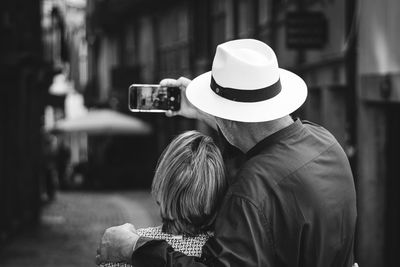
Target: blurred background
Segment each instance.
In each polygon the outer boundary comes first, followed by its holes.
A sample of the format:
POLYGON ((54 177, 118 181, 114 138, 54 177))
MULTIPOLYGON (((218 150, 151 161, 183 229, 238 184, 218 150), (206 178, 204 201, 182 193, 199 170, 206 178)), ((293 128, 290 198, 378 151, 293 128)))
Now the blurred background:
MULTIPOLYGON (((280 66, 298 73, 309 85, 308 101, 294 115, 323 125, 332 132, 344 148, 351 163, 355 179, 358 203, 358 222, 355 249, 356 260, 362 267, 397 266, 400 242, 400 174, 399 164, 400 139, 400 51, 397 47, 400 40, 400 0, 204 0, 3 0, 0 4, 0 266, 94 266, 95 250, 105 227, 130 221, 141 227, 159 224, 158 211, 148 192, 158 156, 173 136, 185 130, 196 129, 216 137, 216 133, 200 122, 182 118, 168 118, 161 114, 129 113, 128 108, 128 86, 133 83, 157 83, 163 78, 194 77, 210 69, 216 46, 225 41, 238 38, 255 38, 264 41, 276 51, 280 66)), ((238 165, 233 161, 230 166, 234 168, 238 165)))

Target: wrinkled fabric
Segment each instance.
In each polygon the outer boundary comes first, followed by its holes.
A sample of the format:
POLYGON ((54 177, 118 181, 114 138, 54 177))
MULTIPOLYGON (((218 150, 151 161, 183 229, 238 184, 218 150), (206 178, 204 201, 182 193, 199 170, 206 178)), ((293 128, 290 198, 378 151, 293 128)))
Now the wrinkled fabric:
POLYGON ((214 238, 210 238, 203 248, 202 258, 189 257, 173 251, 164 241, 156 241, 146 242, 133 253, 134 266, 160 266, 327 266, 353 266, 353 248, 356 218, 356 203, 354 183, 350 167, 345 153, 332 135, 322 127, 297 120, 291 125, 264 139, 247 153, 247 160, 240 169, 223 202, 216 221, 214 238))

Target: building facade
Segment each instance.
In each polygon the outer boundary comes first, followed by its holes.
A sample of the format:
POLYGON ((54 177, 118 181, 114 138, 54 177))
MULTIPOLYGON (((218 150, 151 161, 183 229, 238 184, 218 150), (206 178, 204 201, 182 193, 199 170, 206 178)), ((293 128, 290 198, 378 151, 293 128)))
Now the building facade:
POLYGON ((40 0, 24 1, 20 0, 16 1, 1 1, 0 8, 0 33, 1 37, 0 46, 0 191, 0 208, 1 212, 0 229, 0 247, 5 244, 6 240, 21 228, 36 222, 40 213, 40 190, 44 158, 42 151, 42 117, 44 110, 44 104, 46 100, 46 92, 52 79, 51 70, 45 63, 43 59, 40 18, 41 14, 40 0))

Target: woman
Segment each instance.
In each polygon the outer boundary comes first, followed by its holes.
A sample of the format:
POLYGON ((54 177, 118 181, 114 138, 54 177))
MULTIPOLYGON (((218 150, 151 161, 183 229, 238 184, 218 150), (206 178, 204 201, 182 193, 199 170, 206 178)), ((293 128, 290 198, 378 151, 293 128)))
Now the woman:
MULTIPOLYGON (((159 206, 163 225, 156 227, 151 227, 137 230, 139 235, 158 239, 164 239, 176 250, 190 256, 200 257, 203 245, 212 234, 213 225, 218 209, 227 187, 223 161, 220 151, 211 138, 196 131, 188 131, 176 137, 163 152, 158 162, 152 186, 152 193, 159 206)), ((102 263, 102 267, 118 266, 132 266, 125 263, 102 263)))

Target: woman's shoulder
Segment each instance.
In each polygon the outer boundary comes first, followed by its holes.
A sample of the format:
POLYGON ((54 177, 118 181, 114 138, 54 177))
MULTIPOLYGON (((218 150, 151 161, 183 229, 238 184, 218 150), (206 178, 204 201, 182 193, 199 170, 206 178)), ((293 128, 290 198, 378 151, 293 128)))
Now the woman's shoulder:
MULTIPOLYGON (((156 238, 157 240, 157 237, 163 235, 162 230, 162 226, 154 226, 156 227, 152 227, 140 228, 136 230, 139 235, 151 238, 156 238)), ((159 239, 164 239, 162 238, 161 238, 159 239)))
MULTIPOLYGON (((189 256, 201 257, 202 248, 209 238, 209 237, 213 236, 213 233, 200 234, 195 236, 179 235, 174 235, 162 232, 162 226, 157 226, 155 227, 140 228, 136 230, 140 236, 149 237, 149 238, 166 240, 174 249, 183 253, 189 256)), ((121 262, 119 263, 112 263, 110 262, 101 264, 100 267, 133 267, 130 264, 121 262)))
POLYGON ((162 226, 153 227, 143 228, 137 229, 138 234, 141 236, 147 237, 155 239, 159 239, 166 240, 174 249, 183 253, 189 256, 195 256, 200 257, 201 255, 202 248, 212 234, 212 233, 199 234, 195 236, 179 235, 174 235, 162 232, 162 226))

